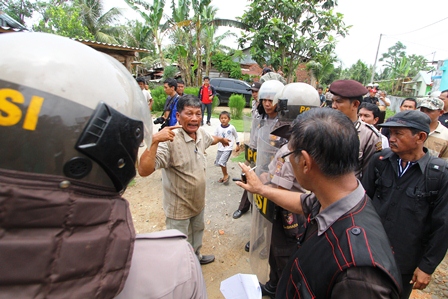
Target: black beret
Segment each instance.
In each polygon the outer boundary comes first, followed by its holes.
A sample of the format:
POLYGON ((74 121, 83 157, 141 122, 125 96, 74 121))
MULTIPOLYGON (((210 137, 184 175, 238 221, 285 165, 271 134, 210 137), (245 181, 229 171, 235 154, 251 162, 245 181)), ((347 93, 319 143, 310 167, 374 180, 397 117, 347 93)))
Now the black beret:
POLYGON ((353 80, 339 80, 332 82, 329 89, 332 94, 347 98, 354 98, 366 95, 368 91, 360 82, 353 80))

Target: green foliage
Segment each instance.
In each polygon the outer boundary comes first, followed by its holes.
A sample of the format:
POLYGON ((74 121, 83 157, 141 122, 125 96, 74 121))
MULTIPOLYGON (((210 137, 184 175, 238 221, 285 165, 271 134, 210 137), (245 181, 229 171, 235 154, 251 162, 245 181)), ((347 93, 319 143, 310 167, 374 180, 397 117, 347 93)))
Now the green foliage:
POLYGON ((363 85, 367 85, 368 84, 371 77, 371 67, 366 64, 363 61, 359 60, 349 68, 344 70, 342 75, 343 79, 350 79, 355 80, 362 83, 363 85))
POLYGON ((198 96, 199 91, 199 87, 185 87, 184 90, 184 94, 190 94, 196 96, 198 96))
POLYGON ((153 106, 153 111, 163 111, 164 106, 166 101, 167 96, 164 90, 163 86, 159 86, 154 89, 151 90, 151 94, 154 101, 153 106))
POLYGON ((220 73, 227 72, 229 73, 229 77, 232 78, 239 79, 242 77, 241 68, 240 64, 232 60, 232 56, 227 55, 223 53, 216 53, 216 54, 212 56, 212 62, 215 67, 220 73))
POLYGON ((329 0, 308 1, 304 0, 293 1, 283 0, 253 0, 240 20, 251 28, 249 33, 244 33, 239 40, 241 47, 244 48, 246 43, 250 43, 252 56, 259 65, 272 65, 276 70, 281 66, 287 78, 291 80, 299 64, 321 52, 331 52, 334 48, 337 34, 344 37, 349 29, 344 23, 342 14, 332 11, 337 1, 329 0))
POLYGON ((385 119, 387 119, 395 115, 395 112, 389 109, 388 110, 387 108, 386 113, 385 119))
POLYGON ((229 99, 229 106, 231 114, 231 118, 234 119, 242 119, 243 114, 243 110, 246 104, 246 101, 244 96, 235 94, 232 94, 229 99))
POLYGON ((178 71, 178 70, 176 66, 169 65, 164 68, 163 80, 162 81, 168 78, 174 78, 178 71))
POLYGON ((33 26, 33 30, 38 32, 42 32, 51 33, 63 36, 68 37, 92 40, 94 39, 94 36, 84 27, 80 18, 80 11, 79 7, 73 6, 69 6, 65 4, 59 6, 50 6, 45 10, 46 17, 45 19, 41 19, 37 25, 33 26))

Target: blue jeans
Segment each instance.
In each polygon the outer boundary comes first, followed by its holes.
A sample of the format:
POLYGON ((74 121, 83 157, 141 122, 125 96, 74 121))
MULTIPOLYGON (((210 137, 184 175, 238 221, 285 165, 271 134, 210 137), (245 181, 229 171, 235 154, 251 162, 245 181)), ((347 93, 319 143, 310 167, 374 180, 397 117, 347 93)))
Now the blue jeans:
POLYGON ((207 108, 207 123, 210 123, 211 115, 211 113, 212 103, 208 104, 201 103, 202 116, 202 120, 201 123, 203 123, 204 117, 205 108, 207 108))

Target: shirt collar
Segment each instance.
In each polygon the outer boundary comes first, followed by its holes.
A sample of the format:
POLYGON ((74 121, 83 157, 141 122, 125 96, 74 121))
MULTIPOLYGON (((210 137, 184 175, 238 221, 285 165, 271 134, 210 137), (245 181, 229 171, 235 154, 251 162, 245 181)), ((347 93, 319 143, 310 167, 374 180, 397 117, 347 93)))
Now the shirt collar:
POLYGON ((318 226, 318 236, 322 235, 322 234, 340 218, 355 207, 360 201, 364 199, 365 191, 358 179, 358 187, 352 192, 348 195, 335 202, 320 212, 315 218, 317 222, 318 226))
MULTIPOLYGON (((189 142, 193 141, 194 142, 195 140, 184 131, 183 128, 181 128, 177 129, 177 134, 179 134, 180 133, 183 137, 186 143, 189 142)), ((202 128, 199 128, 196 132, 196 142, 195 142, 196 144, 202 140, 202 128)))
MULTIPOLYGON (((424 146, 423 150, 425 154, 423 157, 416 161, 415 161, 417 165, 418 165, 422 173, 424 173, 427 165, 429 161, 430 157, 430 155, 427 148, 425 147, 424 146)), ((391 150, 390 153, 384 155, 384 159, 389 159, 391 163, 397 167, 398 167, 397 161, 399 158, 399 156, 393 152, 391 150)), ((397 169, 395 168, 394 168, 395 170, 397 169)))

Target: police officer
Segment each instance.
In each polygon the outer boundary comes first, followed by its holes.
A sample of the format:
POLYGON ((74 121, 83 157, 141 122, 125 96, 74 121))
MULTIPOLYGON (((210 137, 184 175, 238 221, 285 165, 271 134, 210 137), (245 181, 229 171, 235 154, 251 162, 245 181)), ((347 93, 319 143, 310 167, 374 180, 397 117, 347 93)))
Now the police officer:
POLYGON ((175 230, 146 235, 136 239, 128 202, 120 196, 136 173, 135 168, 139 146, 144 141, 151 145, 152 128, 149 109, 135 80, 122 64, 113 58, 67 38, 44 33, 0 34, 0 42, 3 51, 0 57, 0 141, 0 280, 1 298, 113 298, 124 289, 126 278, 139 279, 138 288, 131 289, 126 298, 151 298, 165 294, 165 298, 178 298, 182 296, 206 298, 204 283, 199 264, 184 235, 175 230), (174 265, 182 267, 181 271, 169 271, 174 265))
POLYGON ((331 82, 330 91, 333 95, 332 102, 332 107, 344 113, 353 123, 358 133, 360 141, 359 154, 359 164, 355 174, 358 179, 360 179, 372 155, 382 149, 381 134, 376 130, 374 126, 364 123, 358 119, 358 106, 362 103, 363 97, 367 92, 367 89, 359 82, 352 80, 339 80, 332 83, 331 82))
MULTIPOLYGON (((299 233, 299 229, 305 221, 304 215, 299 215, 275 205, 272 220, 272 227, 269 257, 269 264, 270 268, 269 279, 265 284, 261 284, 262 294, 275 298, 275 292, 282 273, 290 257, 297 249, 297 244, 299 233)), ((304 83, 290 83, 284 87, 282 91, 276 95, 274 102, 276 102, 278 113, 278 118, 282 125, 273 131, 272 135, 279 136, 285 140, 289 139, 292 124, 297 115, 309 110, 320 106, 320 100, 319 95, 311 85, 304 83)), ((261 180, 273 187, 288 190, 294 191, 307 192, 300 185, 295 178, 293 169, 288 157, 284 158, 282 157, 289 152, 288 144, 284 144, 277 152, 269 165, 269 172, 262 174, 261 180)), ((258 204, 268 201, 257 201, 258 204)), ((266 208, 273 206, 269 205, 266 208)))

